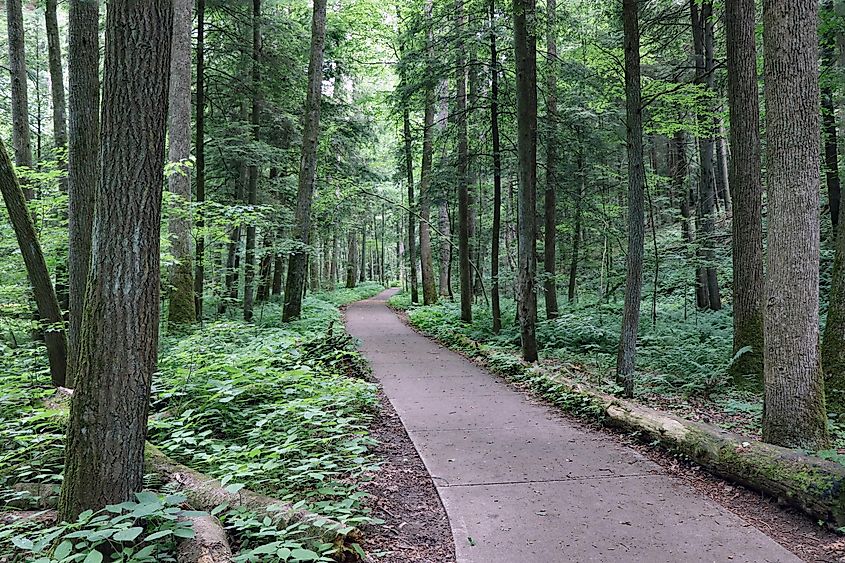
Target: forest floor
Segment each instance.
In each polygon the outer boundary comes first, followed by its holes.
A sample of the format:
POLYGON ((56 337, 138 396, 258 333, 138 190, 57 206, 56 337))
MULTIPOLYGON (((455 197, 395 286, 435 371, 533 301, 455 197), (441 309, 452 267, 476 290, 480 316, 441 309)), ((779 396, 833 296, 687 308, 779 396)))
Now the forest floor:
POLYGON ((663 561, 692 560, 779 561, 837 561, 835 537, 784 511, 782 517, 767 519, 763 506, 774 512, 779 509, 746 493, 682 467, 672 459, 637 451, 624 439, 565 418, 538 400, 519 392, 464 357, 447 350, 411 329, 386 307, 386 299, 395 292, 386 292, 373 299, 353 305, 347 310, 347 330, 363 341, 362 349, 431 474, 448 513, 459 560, 467 562, 585 560, 618 560, 663 561))

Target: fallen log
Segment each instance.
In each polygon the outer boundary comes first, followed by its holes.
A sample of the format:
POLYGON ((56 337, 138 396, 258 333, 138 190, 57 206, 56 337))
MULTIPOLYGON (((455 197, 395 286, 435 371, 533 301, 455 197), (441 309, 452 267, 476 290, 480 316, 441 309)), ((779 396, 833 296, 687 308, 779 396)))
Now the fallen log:
POLYGON ((8 525, 25 520, 47 524, 48 523, 56 522, 58 517, 56 511, 52 510, 42 510, 38 511, 18 511, 4 512, 0 513, 0 524, 4 525, 8 525))
POLYGON ((227 491, 219 481, 178 463, 168 457, 156 447, 147 442, 145 454, 145 462, 149 471, 158 474, 166 482, 177 487, 188 499, 189 504, 196 510, 209 511, 224 503, 231 507, 242 507, 257 513, 261 517, 269 517, 278 528, 286 528, 292 525, 299 525, 305 533, 323 542, 335 545, 340 553, 344 552, 349 544, 358 542, 361 538, 360 532, 355 528, 302 509, 295 508, 289 503, 245 489, 241 489, 235 493, 227 491))
POLYGON ((593 417, 605 425, 615 427, 654 443, 693 462, 711 473, 772 497, 836 528, 845 526, 845 465, 795 450, 771 445, 730 432, 709 424, 688 420, 634 403, 605 393, 591 386, 569 379, 557 369, 528 364, 512 355, 503 362, 502 352, 494 352, 467 337, 452 335, 452 342, 445 342, 481 359, 490 369, 506 377, 526 383, 534 390, 562 408, 593 417))
POLYGON ((177 552, 177 563, 231 563, 233 556, 225 531, 217 517, 210 515, 183 517, 182 520, 190 522, 194 533, 194 537, 181 540, 177 552))

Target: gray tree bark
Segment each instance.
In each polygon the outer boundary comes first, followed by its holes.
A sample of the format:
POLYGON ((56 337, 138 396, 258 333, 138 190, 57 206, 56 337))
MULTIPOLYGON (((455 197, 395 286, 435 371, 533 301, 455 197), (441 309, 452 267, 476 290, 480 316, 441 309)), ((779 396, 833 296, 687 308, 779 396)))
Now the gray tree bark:
POLYGON ((557 317, 558 313, 556 274, 556 247, 557 231, 556 202, 557 176, 556 172, 557 160, 557 40, 557 4, 556 0, 547 0, 547 27, 546 31, 547 41, 547 72, 546 81, 547 119, 546 160, 546 182, 544 196, 544 269, 545 273, 544 290, 546 316, 550 319, 557 317))
POLYGON ((66 102, 65 97, 63 69, 61 55, 61 45, 57 15, 57 0, 46 0, 45 23, 48 45, 48 55, 53 111, 53 121, 54 141, 57 149, 65 149, 67 144, 66 102))
MULTIPOLYGON (((433 85, 428 85, 425 92, 425 99, 424 122, 419 204, 420 224, 419 228, 421 273, 423 294, 423 304, 428 305, 435 303, 438 297, 434 276, 433 258, 430 229, 432 189, 433 142, 435 107, 435 93, 433 85)), ((428 58, 427 65, 431 72, 434 61, 433 29, 432 16, 433 0, 427 0, 425 8, 426 18, 426 54, 428 58)))
POLYGON ((169 218, 169 231, 172 253, 176 261, 170 273, 170 288, 168 315, 168 321, 175 325, 193 323, 196 319, 192 250, 190 241, 191 237, 190 205, 191 197, 191 167, 185 164, 191 156, 191 93, 192 71, 191 64, 192 0, 173 0, 174 10, 170 73, 169 112, 169 163, 176 166, 168 178, 169 190, 176 200, 169 218))
POLYGON ((819 189, 820 185, 818 49, 817 27, 818 5, 817 0, 765 0, 763 7, 767 149, 768 199, 768 265, 765 285, 764 350, 765 405, 763 419, 763 440, 777 445, 814 450, 823 449, 829 445, 823 381, 819 358, 819 189))
POLYGON ((731 127, 730 132, 731 157, 729 186, 732 192, 733 208, 732 234, 733 250, 733 351, 735 355, 743 349, 751 349, 732 364, 731 370, 735 383, 743 385, 749 383, 747 375, 752 375, 750 382, 762 383, 763 363, 763 258, 762 195, 757 66, 755 0, 729 0, 726 4, 725 23, 728 70, 728 95, 731 127))
MULTIPOLYGON (((261 0, 253 0, 252 25, 253 36, 252 51, 252 75, 251 79, 252 93, 251 123, 253 140, 258 141, 260 130, 260 69, 261 43, 261 0)), ((256 243, 256 225, 250 222, 247 226, 244 266, 244 286, 243 317, 245 321, 252 321, 255 295, 256 261, 255 251, 256 243)), ((249 166, 249 177, 247 193, 247 204, 254 207, 257 203, 258 182, 261 169, 255 164, 249 166)))
MULTIPOLYGON (((6 12, 8 39, 9 66, 11 89, 12 136, 15 166, 20 167, 32 167, 33 163, 30 128, 29 128, 27 71, 25 51, 23 13, 21 0, 6 0, 6 12)), ((27 200, 32 199, 34 194, 31 188, 24 185, 23 189, 27 200)))
POLYGON ((99 114, 100 106, 99 53, 99 0, 73 1, 69 4, 68 27, 68 93, 69 115, 68 160, 68 270, 69 316, 67 386, 72 388, 77 375, 77 359, 91 253, 94 202, 99 166, 99 114))
POLYGON ((91 263, 79 352, 79 375, 71 404, 60 510, 61 518, 72 522, 80 512, 126 501, 143 486, 144 449, 151 380, 156 369, 159 319, 161 191, 164 165, 172 17, 171 0, 111 0, 107 14, 101 140, 101 171, 97 191, 91 263))
POLYGON ((307 249, 311 228, 311 211, 317 164, 317 149, 320 127, 320 120, 323 54, 325 41, 326 21, 326 0, 314 0, 313 7, 312 30, 308 86, 305 105, 305 113, 297 201, 295 213, 294 239, 303 246, 294 250, 290 255, 285 290, 283 320, 289 321, 300 317, 302 303, 302 290, 306 283, 307 249))
POLYGON ((471 230, 470 204, 467 168, 468 161, 466 67, 463 36, 465 23, 464 0, 455 0, 456 41, 455 49, 456 55, 455 77, 456 83, 456 110, 455 121, 457 125, 457 151, 456 178, 458 186, 458 234, 461 320, 468 323, 472 322, 472 284, 470 236, 471 230))
POLYGON ((536 278, 536 217, 537 111, 536 56, 536 0, 513 0, 514 43, 516 67, 517 103, 517 143, 519 167, 518 218, 518 271, 517 310, 521 336, 522 354, 525 361, 535 362, 538 355, 536 337, 537 299, 535 286, 536 278))
POLYGON ((498 334, 502 328, 501 319, 499 269, 500 240, 501 226, 501 168, 502 170, 499 124, 499 63, 496 37, 497 31, 495 25, 496 14, 495 0, 490 0, 489 12, 490 22, 491 85, 490 102, 491 135, 492 139, 494 199, 493 204, 491 259, 491 302, 493 331, 498 334))
POLYGON ((627 397, 633 397, 636 353, 642 286, 642 278, 644 247, 644 211, 645 177, 643 154, 641 92, 640 41, 637 0, 623 0, 622 10, 624 34, 626 112, 627 151, 628 161, 628 249, 626 282, 622 326, 617 359, 617 381, 622 386, 627 397))

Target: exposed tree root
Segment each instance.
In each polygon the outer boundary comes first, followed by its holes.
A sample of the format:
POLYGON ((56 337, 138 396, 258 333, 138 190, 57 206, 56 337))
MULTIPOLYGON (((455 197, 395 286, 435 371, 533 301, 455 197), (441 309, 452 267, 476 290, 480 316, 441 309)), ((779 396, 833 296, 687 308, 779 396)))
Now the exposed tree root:
POLYGON ((169 458, 156 447, 148 443, 146 449, 146 463, 149 470, 158 474, 169 484, 177 486, 182 493, 186 495, 191 506, 197 510, 209 511, 224 503, 232 507, 242 507, 271 518, 276 526, 281 529, 297 524, 306 534, 316 538, 325 543, 334 544, 342 553, 349 543, 360 541, 360 532, 354 528, 342 524, 338 522, 301 509, 297 509, 288 503, 244 489, 240 490, 236 493, 229 493, 217 480, 177 463, 169 458))
POLYGON ((182 540, 178 546, 177 563, 228 563, 232 561, 233 556, 225 531, 217 518, 210 515, 191 517, 185 517, 184 520, 190 521, 195 535, 194 538, 182 540))

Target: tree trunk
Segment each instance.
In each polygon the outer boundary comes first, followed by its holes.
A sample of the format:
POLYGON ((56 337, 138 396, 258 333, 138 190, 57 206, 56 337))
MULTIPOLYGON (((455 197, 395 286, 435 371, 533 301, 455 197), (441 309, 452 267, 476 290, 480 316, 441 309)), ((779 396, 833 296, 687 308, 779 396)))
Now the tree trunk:
MULTIPOLYGON (((14 153, 14 159, 16 167, 33 167, 33 161, 29 123, 28 104, 28 88, 27 71, 25 51, 23 13, 21 0, 6 0, 6 14, 8 37, 9 67, 11 87, 12 136, 14 153)), ((32 189, 25 186, 22 190, 29 201, 34 195, 32 189)))
POLYGON ((582 236, 582 211, 586 180, 586 166, 583 151, 583 147, 579 145, 577 158, 578 170, 578 175, 575 198, 575 209, 572 238, 572 249, 569 276, 568 295, 568 302, 572 304, 575 300, 577 285, 577 275, 582 236))
POLYGON ((316 175, 318 142, 320 127, 320 112, 323 75, 322 71, 326 26, 326 0, 314 0, 313 9, 311 47, 308 75, 308 89, 306 97, 298 187, 297 203, 295 213, 294 240, 302 246, 294 249, 290 255, 286 282, 283 321, 287 322, 299 318, 301 311, 301 294, 306 281, 307 248, 311 229, 311 209, 316 175))
MULTIPOLYGON (((556 318, 558 314, 556 276, 556 248, 557 228, 556 205, 557 176, 556 172, 557 160, 557 70, 556 18, 557 4, 556 0, 547 0, 547 66, 546 87, 547 119, 546 160, 546 179, 544 205, 544 268, 545 274, 544 289, 546 316, 550 319, 556 318)), ((570 303, 572 300, 572 280, 570 276, 570 303)))
POLYGON ((728 68, 728 94, 730 117, 730 140, 731 150, 729 186, 732 192, 733 208, 732 232, 733 252, 733 352, 735 356, 742 350, 748 350, 732 362, 731 371, 735 383, 743 385, 748 383, 748 375, 760 387, 763 370, 763 259, 762 194, 757 67, 755 0, 732 0, 726 3, 725 28, 728 68))
POLYGON ((455 0, 456 36, 456 68, 455 72, 456 88, 456 109, 455 122, 457 126, 457 153, 456 174, 458 197, 458 233, 460 284, 461 320, 468 323, 472 322, 472 276, 470 260, 470 219, 469 210, 470 204, 467 168, 468 156, 466 67, 463 36, 465 23, 464 0, 455 0))
POLYGON ((159 320, 161 190, 165 150, 172 13, 172 3, 168 0, 131 1, 112 0, 107 13, 101 139, 101 171, 97 191, 92 256, 79 352, 79 375, 71 404, 60 512, 63 519, 73 521, 81 511, 124 502, 143 486, 143 467, 151 378, 156 369, 159 320))
POLYGON ((36 302, 39 320, 44 326, 44 338, 47 349, 53 386, 64 386, 66 382, 67 344, 63 317, 29 211, 25 198, 4 145, 0 142, 0 188, 19 246, 33 290, 33 296, 36 302))
POLYGON ((416 209, 414 189, 413 166, 410 121, 410 114, 407 104, 403 110, 403 138, 408 200, 408 209, 409 209, 407 226, 409 267, 409 277, 411 292, 411 302, 415 303, 419 302, 418 286, 416 262, 416 222, 415 217, 416 209))
MULTIPOLYGON (((253 38, 252 49, 252 71, 251 82, 252 98, 251 119, 252 137, 254 141, 258 141, 260 130, 260 73, 261 39, 261 0, 253 0, 252 23, 253 38)), ((244 286, 243 317, 245 321, 251 321, 253 317, 255 290, 256 264, 255 265, 256 229, 255 222, 247 225, 244 265, 244 286)), ((259 165, 252 163, 249 168, 249 177, 247 193, 247 204, 253 208, 257 203, 258 182, 260 173, 259 165)))
POLYGON ((356 287, 357 271, 357 260, 358 256, 357 245, 357 238, 354 233, 354 231, 350 231, 348 238, 348 247, 346 273, 346 288, 351 289, 356 287))
POLYGON ((169 114, 169 162, 175 167, 168 178, 169 189, 175 200, 169 218, 169 230, 172 253, 176 261, 170 273, 170 288, 168 320, 172 325, 190 324, 196 320, 192 254, 190 241, 191 235, 190 210, 191 192, 191 167, 185 164, 191 156, 191 91, 192 73, 191 64, 192 0, 173 0, 174 9, 170 72, 169 114))
POLYGON ((685 133, 681 130, 677 130, 671 142, 671 156, 672 162, 671 169, 673 190, 680 194, 681 229, 683 240, 688 244, 692 244, 693 238, 691 215, 691 210, 690 191, 686 186, 686 181, 688 173, 685 145, 685 133))
POLYGON ((366 223, 363 223, 361 229, 361 239, 360 266, 358 274, 360 283, 364 283, 366 280, 367 258, 366 233, 366 223))
MULTIPOLYGON (((435 93, 433 85, 427 85, 425 93, 425 99, 424 122, 419 204, 420 222, 419 230, 421 271, 423 294, 423 304, 428 305, 437 302, 437 290, 435 282, 430 230, 431 206, 433 151, 434 118, 435 110, 435 93)), ((433 0, 427 0, 425 9, 426 13, 426 41, 427 67, 431 73, 434 63, 433 29, 432 16, 433 0)))
POLYGON ((767 0, 764 4, 764 57, 767 146, 768 202, 768 265, 765 285, 764 346, 765 406, 763 418, 763 438, 767 443, 811 450, 825 449, 829 444, 823 382, 819 359, 819 187, 820 183, 818 50, 817 31, 818 3, 814 0, 767 0))
MULTIPOLYGON (((67 146, 66 106, 63 69, 61 55, 61 44, 57 16, 57 0, 46 0, 45 23, 47 37, 49 66, 53 107, 53 127, 55 147, 61 151, 67 146)), ((64 162, 66 157, 62 156, 59 161, 64 162)))
POLYGON ((645 176, 643 157, 641 92, 640 41, 637 0, 623 0, 624 53, 625 57, 626 124, 628 169, 628 249, 626 282, 622 325, 617 360, 617 382, 624 387, 624 396, 633 397, 634 379, 642 283, 644 244, 644 210, 645 176))
POLYGON ((276 251, 274 258, 272 289, 272 295, 277 296, 282 294, 282 285, 284 265, 284 261, 282 253, 276 251))
POLYGON ((732 216, 732 211, 733 205, 730 188, 729 169, 729 159, 724 125, 721 118, 716 118, 715 129, 718 133, 716 140, 717 187, 718 195, 725 207, 726 216, 732 216))
POLYGON ((536 362, 538 354, 536 338, 537 298, 535 287, 536 269, 536 179, 537 121, 536 54, 536 31, 535 27, 536 9, 535 0, 513 0, 514 41, 516 66, 519 182, 518 207, 518 289, 517 306, 523 357, 528 362, 536 362))
POLYGON ((329 277, 330 289, 334 290, 338 284, 340 257, 340 246, 338 237, 336 232, 335 232, 332 239, 332 251, 329 277))
MULTIPOLYGON (((205 6, 206 0, 197 0, 197 63, 196 74, 197 78, 196 93, 196 203, 202 205, 205 201, 205 100, 206 96, 205 85, 205 51, 204 47, 205 27, 205 6)), ((205 222, 201 208, 196 217, 195 224, 197 232, 195 254, 195 274, 194 278, 195 308, 198 322, 203 320, 204 286, 205 236, 204 232, 205 222)))
MULTIPOLYGON (((697 117, 699 125, 705 132, 698 142, 700 166, 698 207, 697 211, 700 222, 700 258, 703 262, 700 283, 706 284, 706 303, 703 298, 699 304, 701 308, 717 311, 721 309, 721 300, 715 264, 714 238, 715 232, 714 216, 716 199, 716 183, 714 167, 714 137, 712 113, 713 108, 704 106, 697 117)), ((690 0, 694 47, 696 58, 696 83, 704 86, 706 91, 712 93, 714 82, 712 0, 704 0, 699 9, 698 0, 690 0)))
POLYGON ((68 256, 69 330, 68 343, 68 361, 66 386, 73 387, 78 371, 76 367, 88 273, 90 267, 94 202, 98 174, 100 89, 99 72, 99 2, 71 2, 69 6, 68 23, 68 91, 69 113, 68 174, 68 256))
POLYGON ((269 229, 264 233, 262 245, 264 253, 261 260, 258 275, 258 285, 255 299, 259 302, 266 302, 269 298, 271 290, 273 261, 272 246, 272 239, 269 229))
POLYGON ((493 159, 493 173, 494 195, 493 208, 491 258, 491 299, 493 331, 498 334, 501 330, 501 316, 499 270, 500 239, 501 223, 501 154, 499 124, 499 88, 498 84, 499 76, 499 65, 496 38, 497 31, 495 25, 495 0, 490 0, 490 15, 491 93, 490 110, 493 159))

